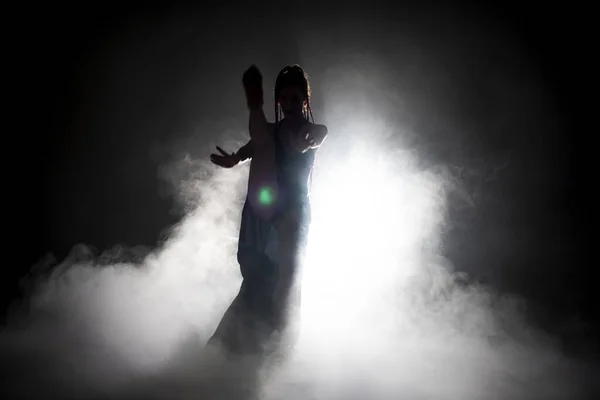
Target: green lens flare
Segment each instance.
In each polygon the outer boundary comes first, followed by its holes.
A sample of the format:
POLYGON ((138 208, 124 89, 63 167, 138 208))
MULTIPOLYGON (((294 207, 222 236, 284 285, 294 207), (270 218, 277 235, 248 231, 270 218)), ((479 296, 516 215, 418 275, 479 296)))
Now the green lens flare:
POLYGON ((269 187, 266 186, 261 188, 260 189, 258 193, 258 200, 260 205, 264 206, 268 206, 272 204, 274 200, 274 196, 273 189, 269 187))

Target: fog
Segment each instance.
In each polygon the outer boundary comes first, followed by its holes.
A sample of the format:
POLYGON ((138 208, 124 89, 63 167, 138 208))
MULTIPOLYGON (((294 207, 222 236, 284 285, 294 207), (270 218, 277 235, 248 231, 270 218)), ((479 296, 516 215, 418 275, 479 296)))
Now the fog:
MULTIPOLYGON (((42 259, 21 282, 28 291, 27 299, 12 306, 8 325, 0 332, 4 376, 3 391, 14 398, 100 398, 179 399, 190 398, 250 398, 247 388, 265 399, 507 399, 575 399, 586 395, 596 368, 564 355, 558 339, 528 320, 526 299, 472 279, 448 258, 448 232, 467 228, 482 205, 485 185, 516 162, 509 151, 491 151, 477 139, 490 134, 504 121, 503 129, 526 130, 547 114, 542 83, 500 70, 487 70, 484 79, 496 102, 489 119, 486 124, 458 123, 448 117, 452 114, 452 65, 440 66, 447 54, 468 49, 418 46, 406 38, 393 45, 382 39, 373 50, 358 42, 339 47, 331 36, 307 33, 298 44, 299 61, 314 77, 316 121, 328 125, 330 136, 318 153, 311 196, 313 216, 305 265, 302 271, 302 330, 297 348, 285 360, 226 360, 217 351, 203 347, 239 288, 241 278, 236 259, 237 234, 248 172, 248 164, 224 171, 208 163, 208 155, 217 144, 232 151, 243 144, 245 133, 225 126, 243 126, 229 116, 202 116, 195 126, 158 145, 160 154, 170 154, 157 170, 157 179, 185 217, 169 229, 164 242, 154 248, 118 246, 99 255, 92 243, 76 245, 65 260, 42 259), (383 57, 380 48, 398 50, 383 57), (394 54, 402 54, 404 61, 398 65, 394 54)), ((173 101, 191 109, 206 80, 198 77, 174 95, 173 101)), ((474 243, 483 254, 494 246, 519 247, 519 242, 496 242, 483 237, 474 243)), ((119 62, 133 72, 147 50, 141 49, 119 62)), ((537 160, 537 168, 547 167, 554 147, 537 160)), ((174 28, 167 24, 163 28, 166 44, 174 28)), ((505 139, 516 146, 518 135, 505 139)), ((552 125, 546 120, 537 129, 552 125)), ((235 85, 233 77, 224 90, 235 85)))

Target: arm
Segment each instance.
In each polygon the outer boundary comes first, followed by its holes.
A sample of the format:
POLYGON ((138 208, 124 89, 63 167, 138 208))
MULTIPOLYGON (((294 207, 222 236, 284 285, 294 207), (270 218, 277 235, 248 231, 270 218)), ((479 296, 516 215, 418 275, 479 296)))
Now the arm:
POLYGON ((240 164, 246 162, 246 161, 251 159, 253 155, 253 144, 251 139, 250 141, 239 149, 235 154, 238 160, 238 164, 240 164))
POLYGON ((249 122, 249 131, 251 139, 254 139, 255 144, 262 143, 269 138, 269 126, 263 110, 263 103, 262 76, 256 66, 252 65, 243 75, 243 83, 246 95, 247 105, 250 111, 249 122))
POLYGON ((310 150, 319 148, 326 138, 328 131, 326 126, 309 123, 307 124, 297 134, 292 136, 291 139, 293 147, 299 152, 304 153, 310 150))
POLYGON ((249 122, 249 132, 251 139, 256 143, 262 143, 269 138, 269 124, 266 119, 262 106, 260 108, 256 108, 250 109, 249 122))
POLYGON ((320 147, 327 137, 328 131, 327 127, 325 125, 311 124, 308 139, 311 140, 311 144, 310 148, 313 149, 320 147))

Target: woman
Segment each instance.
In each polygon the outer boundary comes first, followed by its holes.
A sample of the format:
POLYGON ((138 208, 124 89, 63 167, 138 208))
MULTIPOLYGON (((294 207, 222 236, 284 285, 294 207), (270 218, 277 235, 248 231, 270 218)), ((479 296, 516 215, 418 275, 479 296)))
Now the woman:
POLYGON ((239 294, 228 309, 210 342, 220 342, 227 351, 234 353, 261 352, 273 334, 291 330, 288 321, 293 309, 299 307, 299 286, 296 280, 300 258, 306 243, 310 221, 310 211, 308 183, 317 150, 327 136, 327 127, 309 122, 312 113, 310 107, 310 86, 306 75, 299 65, 285 67, 278 75, 275 86, 275 123, 267 122, 263 109, 262 78, 257 68, 253 66, 245 72, 243 80, 250 112, 249 125, 251 140, 235 153, 230 154, 217 147, 220 154, 211 154, 211 162, 225 168, 230 168, 251 159, 247 198, 242 213, 237 256, 243 278, 239 294))

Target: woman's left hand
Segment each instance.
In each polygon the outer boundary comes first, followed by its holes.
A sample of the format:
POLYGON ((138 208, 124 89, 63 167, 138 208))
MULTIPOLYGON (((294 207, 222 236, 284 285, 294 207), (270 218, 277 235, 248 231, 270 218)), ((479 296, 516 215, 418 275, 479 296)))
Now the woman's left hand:
POLYGON ((297 150, 303 153, 309 150, 317 147, 321 144, 324 139, 324 131, 323 126, 308 123, 303 125, 295 136, 295 141, 294 145, 297 150))

